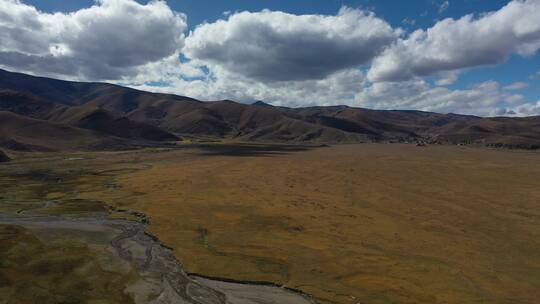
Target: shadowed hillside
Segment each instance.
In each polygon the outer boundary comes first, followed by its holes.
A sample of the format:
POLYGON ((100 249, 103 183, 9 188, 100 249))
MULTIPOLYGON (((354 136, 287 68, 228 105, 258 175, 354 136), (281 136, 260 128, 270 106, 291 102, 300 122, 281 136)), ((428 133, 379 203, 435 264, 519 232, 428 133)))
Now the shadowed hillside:
POLYGON ((11 160, 6 153, 1 150, 0 151, 0 163, 3 162, 9 162, 11 160))
POLYGON ((69 125, 39 120, 19 115, 9 112, 4 112, 0 111, 0 147, 20 151, 57 151, 118 149, 130 147, 128 141, 115 137, 106 136, 97 132, 74 127, 69 125))
POLYGON ((0 90, 0 110, 15 113, 26 117, 74 126, 85 129, 93 130, 108 136, 116 136, 120 138, 160 141, 173 141, 178 140, 178 137, 157 127, 141 122, 136 122, 126 118, 96 107, 87 105, 79 106, 72 106, 51 102, 40 98, 28 93, 23 93, 10 90, 0 90))

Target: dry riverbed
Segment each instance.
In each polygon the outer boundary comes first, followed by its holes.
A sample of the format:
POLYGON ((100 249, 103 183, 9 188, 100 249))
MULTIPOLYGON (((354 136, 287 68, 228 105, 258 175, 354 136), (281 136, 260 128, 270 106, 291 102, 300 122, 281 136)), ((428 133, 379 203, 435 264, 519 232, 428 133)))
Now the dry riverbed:
MULTIPOLYGON (((81 178, 80 173, 60 174, 49 171, 31 170, 28 166, 32 161, 13 164, 11 170, 3 166, 4 174, 0 178, 5 190, 0 197, 0 304, 23 303, 102 303, 169 304, 310 304, 315 302, 306 295, 270 284, 225 281, 200 277, 186 273, 174 255, 173 250, 161 244, 159 240, 146 232, 148 221, 144 214, 128 210, 117 210, 97 201, 69 198, 78 195, 75 179, 81 178), (41 196, 57 196, 58 200, 38 201, 41 196), (23 182, 19 187, 13 182, 23 182)), ((76 158, 65 159, 71 161, 76 158)))
MULTIPOLYGON (((95 260, 103 270, 132 278, 124 286, 118 285, 132 300, 136 304, 148 303, 153 304, 170 303, 223 304, 227 303, 244 304, 304 304, 312 303, 307 297, 282 288, 220 281, 190 276, 182 269, 182 265, 177 261, 171 249, 165 247, 154 237, 145 232, 146 225, 138 221, 119 219, 110 219, 105 215, 96 217, 90 216, 79 218, 67 218, 60 215, 33 216, 29 215, 0 215, 0 225, 5 229, 9 227, 23 229, 44 244, 54 244, 76 242, 95 254, 95 260)), ((9 295, 10 285, 18 285, 17 279, 8 278, 9 282, 0 287, 0 295, 4 294, 9 295)), ((20 303, 15 292, 10 299, 3 298, 0 303, 20 303)), ((53 264, 44 264, 44 272, 57 271, 53 264)), ((1 270, 4 274, 9 272, 9 267, 20 267, 16 265, 2 265, 1 270)), ((63 263, 62 256, 55 257, 59 264, 63 263)), ((79 267, 74 267, 72 271, 80 271, 79 267)), ((46 208, 52 204, 46 203, 43 208, 46 208)), ((62 297, 62 293, 55 296, 62 297)), ((81 290, 81 295, 86 291, 81 290)), ((81 269, 86 265, 80 265, 81 269)), ((98 280, 107 278, 95 278, 98 280)))

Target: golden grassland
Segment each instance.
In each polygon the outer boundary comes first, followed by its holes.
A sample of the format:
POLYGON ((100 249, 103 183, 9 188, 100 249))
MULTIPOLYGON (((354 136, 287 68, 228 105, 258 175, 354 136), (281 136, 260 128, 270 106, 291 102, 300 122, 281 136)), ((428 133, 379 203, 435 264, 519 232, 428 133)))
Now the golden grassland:
POLYGON ((537 303, 540 293, 540 153, 520 151, 500 151, 459 147, 435 146, 424 148, 407 145, 366 144, 338 146, 285 154, 244 156, 210 155, 202 156, 193 152, 169 152, 148 161, 153 168, 119 175, 114 179, 123 190, 85 194, 90 197, 145 212, 151 219, 150 231, 174 249, 188 271, 206 275, 244 280, 272 281, 303 290, 328 303, 537 303), (128 198, 118 193, 133 193, 128 198))
MULTIPOLYGON (((328 147, 288 153, 208 153, 195 148, 175 150, 149 150, 114 153, 91 153, 63 156, 36 155, 17 157, 14 163, 0 168, 6 191, 0 201, 24 200, 27 208, 34 208, 31 202, 47 197, 68 202, 64 206, 74 209, 74 199, 102 201, 120 208, 131 208, 145 213, 150 219, 150 231, 171 247, 189 272, 212 276, 254 281, 273 281, 312 294, 322 303, 430 303, 537 303, 540 293, 540 154, 535 152, 481 149, 464 147, 365 144, 328 147)), ((21 207, 3 204, 4 212, 21 207)))

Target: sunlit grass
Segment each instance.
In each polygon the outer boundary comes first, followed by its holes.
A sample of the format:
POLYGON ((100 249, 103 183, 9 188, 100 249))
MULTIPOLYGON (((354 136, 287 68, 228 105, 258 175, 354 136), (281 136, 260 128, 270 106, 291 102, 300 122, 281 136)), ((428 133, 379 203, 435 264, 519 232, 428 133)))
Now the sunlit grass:
MULTIPOLYGON (((201 152, 196 147, 174 151, 162 150, 83 154, 84 160, 68 161, 64 156, 45 163, 18 158, 12 165, 0 167, 1 182, 7 189, 2 195, 2 212, 24 208, 39 213, 39 200, 44 197, 59 201, 57 212, 76 212, 81 206, 76 199, 84 199, 88 202, 101 202, 121 208, 142 211, 150 217, 150 231, 175 250, 176 255, 189 272, 241 280, 276 282, 311 293, 323 303, 536 303, 540 284, 540 190, 540 154, 532 152, 442 147, 419 148, 408 145, 387 145, 368 144, 339 146, 287 153, 230 153, 229 148, 218 153, 201 152), (36 171, 50 170, 52 176, 36 182, 36 171), (8 203, 15 197, 21 204, 8 203), (54 182, 59 176, 63 182, 54 182)), ((113 217, 125 217, 117 212, 113 217)))

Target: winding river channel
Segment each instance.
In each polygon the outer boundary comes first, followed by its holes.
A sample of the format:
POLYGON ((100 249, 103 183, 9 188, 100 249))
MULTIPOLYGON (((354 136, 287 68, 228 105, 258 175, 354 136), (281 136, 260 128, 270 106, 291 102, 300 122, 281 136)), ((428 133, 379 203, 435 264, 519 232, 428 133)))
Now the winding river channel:
MULTIPOLYGON (((21 226, 31 231, 36 237, 45 242, 51 242, 60 237, 65 238, 71 235, 90 246, 101 246, 107 254, 111 264, 128 266, 136 271, 140 279, 125 288, 125 292, 133 296, 135 303, 166 304, 298 304, 312 304, 316 302, 308 296, 292 290, 270 284, 260 283, 239 282, 206 278, 199 276, 187 274, 175 257, 172 249, 161 244, 157 238, 146 233, 147 222, 143 215, 134 213, 140 220, 114 219, 105 214, 94 214, 81 217, 71 217, 59 215, 30 215, 23 212, 19 214, 0 214, 0 224, 21 226)), ((41 208, 48 208, 55 203, 46 201, 41 208)))

